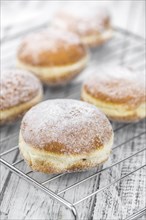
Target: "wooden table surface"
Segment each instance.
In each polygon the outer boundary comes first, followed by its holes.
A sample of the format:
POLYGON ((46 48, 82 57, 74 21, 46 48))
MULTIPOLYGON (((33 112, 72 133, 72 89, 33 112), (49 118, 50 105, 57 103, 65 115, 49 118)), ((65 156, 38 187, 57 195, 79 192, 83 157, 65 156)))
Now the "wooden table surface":
MULTIPOLYGON (((70 211, 55 201, 51 200, 49 196, 9 171, 7 168, 1 165, 1 182, 0 186, 1 190, 1 195, 0 199, 1 207, 1 219, 18 220, 24 219, 31 220, 68 220, 73 219, 70 211)), ((140 170, 114 185, 81 203, 76 207, 79 214, 79 219, 86 220, 90 219, 95 220, 119 220, 123 219, 146 206, 146 179, 145 168, 140 170)), ((82 80, 92 71, 95 71, 101 63, 109 62, 120 63, 124 63, 130 65, 137 70, 144 71, 144 42, 139 38, 134 38, 132 36, 115 31, 115 35, 113 39, 103 47, 92 50, 90 62, 87 68, 80 77, 75 80, 69 85, 63 88, 50 89, 45 87, 45 95, 44 99, 61 98, 72 98, 79 99, 82 80)), ((64 193, 61 196, 72 203, 90 194, 132 171, 145 164, 145 152, 143 152, 106 171, 84 183, 64 193)), ((132 124, 112 123, 115 134, 114 147, 119 146, 113 150, 109 160, 103 165, 102 170, 112 164, 137 152, 145 147, 145 120, 138 123, 132 124)), ((33 31, 46 26, 47 16, 38 21, 29 23, 27 20, 27 25, 20 25, 17 21, 17 25, 9 25, 4 21, 3 32, 1 53, 2 51, 1 64, 2 68, 11 68, 15 66, 15 59, 17 48, 22 37, 29 32, 33 31)), ((130 26, 131 30, 143 36, 143 20, 144 16, 143 11, 144 1, 106 1, 112 8, 116 8, 117 13, 113 12, 114 17, 120 17, 120 9, 125 13, 123 25, 125 28, 130 26), (126 22, 129 15, 130 22, 126 22), (136 21, 139 17, 139 23, 136 21)), ((102 167, 81 173, 67 174, 49 183, 47 187, 56 193, 81 180, 97 172, 102 167)), ((28 12, 32 10, 34 11, 40 9, 46 11, 46 7, 51 8, 51 11, 63 4, 63 1, 51 4, 47 1, 41 1, 19 2, 13 1, 10 5, 6 0, 2 6, 4 11, 12 9, 25 8, 28 12)), ((8 139, 1 143, 1 148, 2 152, 18 144, 18 136, 20 121, 18 121, 13 124, 1 127, 1 140, 8 139)), ((49 178, 53 176, 36 173, 29 175, 41 182, 49 178)), ((15 152, 4 158, 12 163, 22 157, 15 152)), ((30 169, 23 163, 18 166, 25 172, 30 169)), ((145 219, 144 215, 141 219, 145 219)))

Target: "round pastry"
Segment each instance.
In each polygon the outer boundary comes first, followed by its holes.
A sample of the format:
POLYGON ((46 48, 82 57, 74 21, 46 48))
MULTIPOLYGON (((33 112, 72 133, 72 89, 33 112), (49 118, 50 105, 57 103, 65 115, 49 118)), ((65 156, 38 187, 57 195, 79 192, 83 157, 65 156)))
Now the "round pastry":
POLYGON ((40 81, 34 76, 30 73, 26 71, 18 70, 19 69, 15 70, 6 70, 2 72, 1 71, 0 91, 0 124, 4 124, 5 122, 12 121, 20 116, 30 108, 39 102, 42 98, 42 87, 40 81))
POLYGON ((34 107, 26 113, 22 121, 21 126, 19 142, 19 147, 23 156, 33 170, 49 173, 60 173, 65 172, 78 171, 94 167, 102 163, 108 159, 113 141, 113 134, 111 125, 105 115, 94 106, 84 102, 68 99, 57 99, 55 100, 49 100, 41 103, 34 107))
POLYGON ((82 7, 84 8, 76 9, 74 10, 69 8, 63 9, 57 12, 54 18, 52 23, 56 26, 62 29, 69 30, 73 32, 78 34, 80 36, 83 43, 88 46, 93 47, 97 46, 102 44, 108 40, 112 37, 112 30, 110 22, 110 17, 108 11, 104 8, 96 8, 98 7, 90 8, 86 8, 82 7))
POLYGON ((67 31, 59 30, 52 28, 48 30, 31 34, 25 38, 19 48, 18 52, 18 56, 17 67, 29 70, 35 74, 45 83, 50 85, 54 85, 65 84, 79 74, 85 67, 88 59, 87 50, 81 42, 80 38, 75 34, 67 31))
POLYGON ((102 110, 110 119, 118 121, 126 122, 130 122, 137 121, 141 119, 146 117, 146 101, 145 80, 145 76, 141 73, 137 73, 131 69, 126 67, 109 65, 106 65, 99 68, 97 72, 86 80, 83 85, 81 97, 84 101, 88 102, 93 104, 102 110))

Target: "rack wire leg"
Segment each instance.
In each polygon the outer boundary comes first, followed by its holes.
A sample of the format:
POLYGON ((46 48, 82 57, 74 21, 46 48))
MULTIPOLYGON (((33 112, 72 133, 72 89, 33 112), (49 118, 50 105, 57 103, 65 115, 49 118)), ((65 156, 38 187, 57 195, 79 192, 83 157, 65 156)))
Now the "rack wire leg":
POLYGON ((74 205, 71 206, 71 211, 74 218, 74 220, 78 220, 78 214, 76 209, 74 205))

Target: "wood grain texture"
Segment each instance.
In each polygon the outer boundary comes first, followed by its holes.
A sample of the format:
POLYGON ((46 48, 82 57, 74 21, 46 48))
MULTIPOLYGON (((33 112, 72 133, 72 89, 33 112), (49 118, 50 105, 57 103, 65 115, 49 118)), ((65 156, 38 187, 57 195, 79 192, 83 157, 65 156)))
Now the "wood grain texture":
MULTIPOLYGON (((23 219, 32 220, 68 220, 72 219, 71 212, 55 201, 51 200, 49 196, 10 172, 0 164, 1 173, 0 178, 0 183, 1 195, 0 199, 1 209, 0 214, 2 220, 19 220, 23 219)), ((146 205, 146 175, 145 169, 141 169, 127 178, 123 180, 83 202, 77 205, 80 220, 112 220, 123 219, 142 208, 146 205)), ((116 32, 114 38, 108 43, 102 47, 92 50, 90 62, 86 70, 81 75, 68 86, 54 89, 49 89, 44 87, 45 94, 44 99, 61 98, 68 97, 78 99, 80 98, 81 83, 85 77, 97 70, 98 66, 106 62, 121 63, 131 66, 139 71, 144 69, 144 43, 129 36, 116 32)), ((136 152, 145 147, 145 142, 146 138, 144 133, 145 129, 145 120, 138 123, 126 125, 121 123, 112 123, 115 133, 115 137, 114 146, 120 146, 113 151, 109 160, 101 167, 85 172, 71 174, 67 174, 47 184, 47 187, 56 193, 87 177, 108 166, 136 152)), ((72 203, 107 185, 116 179, 128 173, 146 163, 144 151, 136 156, 104 172, 82 184, 60 195, 72 203)), ((117 19, 117 24, 121 24, 121 20, 124 19, 123 23, 123 27, 142 35, 144 11, 144 1, 110 1, 112 10, 117 8, 113 15, 117 19)), ((26 26, 13 27, 8 32, 10 39, 2 44, 2 52, 1 63, 3 68, 11 68, 15 66, 16 61, 15 59, 17 48, 22 37, 33 30, 35 31, 39 28, 43 28, 45 19, 42 21, 38 21, 38 24, 32 22, 26 26)), ((16 135, 1 144, 1 150, 2 152, 17 144, 20 121, 1 128, 1 139, 6 138, 16 133, 16 135)), ((20 3, 15 2, 15 7, 30 7, 34 10, 43 9, 48 7, 48 2, 40 3, 40 1, 34 1, 26 2, 24 6, 23 1, 20 3)), ((29 175, 41 182, 54 176, 42 174, 36 172, 29 175)), ((10 156, 6 156, 5 159, 12 162, 22 158, 16 150, 10 156)), ((30 170, 25 163, 21 162, 17 167, 25 172, 30 170)), ((58 5, 53 4, 50 8, 53 11, 58 5)), ((12 8, 8 3, 7 7, 12 8)), ((145 219, 143 216, 141 219, 145 219)), ((62 3, 57 3, 61 5, 62 3)))

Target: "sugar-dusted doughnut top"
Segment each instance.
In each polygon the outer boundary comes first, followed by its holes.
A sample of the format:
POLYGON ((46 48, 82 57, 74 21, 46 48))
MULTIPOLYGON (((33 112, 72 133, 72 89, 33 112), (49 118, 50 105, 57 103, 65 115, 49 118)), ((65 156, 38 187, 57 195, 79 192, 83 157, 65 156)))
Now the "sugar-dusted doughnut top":
POLYGON ((96 7, 92 8, 94 7, 84 7, 80 8, 74 8, 76 9, 68 8, 60 9, 56 14, 54 17, 53 22, 56 26, 61 28, 64 29, 69 30, 80 35, 80 36, 84 36, 88 35, 97 34, 104 32, 106 29, 110 27, 110 17, 108 12, 106 8, 96 7))
POLYGON ((22 121, 21 126, 21 134, 25 142, 31 146, 40 150, 57 154, 80 154, 89 153, 92 151, 97 150, 104 147, 110 140, 112 136, 112 128, 106 116, 95 107, 93 105, 80 101, 68 99, 57 99, 55 100, 49 100, 41 103, 37 105, 27 112, 22 121))
POLYGON ((26 64, 35 66, 52 67, 68 65, 78 62, 81 59, 85 57, 87 52, 85 47, 81 42, 80 38, 75 34, 67 31, 59 30, 54 28, 50 28, 50 29, 36 33, 31 34, 26 37, 22 42, 19 48, 18 53, 18 59, 26 64))
POLYGON ((109 65, 105 65, 97 68, 97 72, 93 73, 84 83, 83 85, 83 89, 88 93, 99 100, 115 104, 122 104, 127 105, 127 108, 131 108, 139 106, 140 104, 144 102, 146 98, 145 81, 145 74, 136 72, 130 68, 119 66, 109 65))
POLYGON ((33 99, 42 88, 40 81, 33 75, 29 72, 17 69, 12 69, 14 70, 6 70, 1 72, 0 89, 0 110, 4 110, 21 104, 31 100, 32 99, 33 99))

